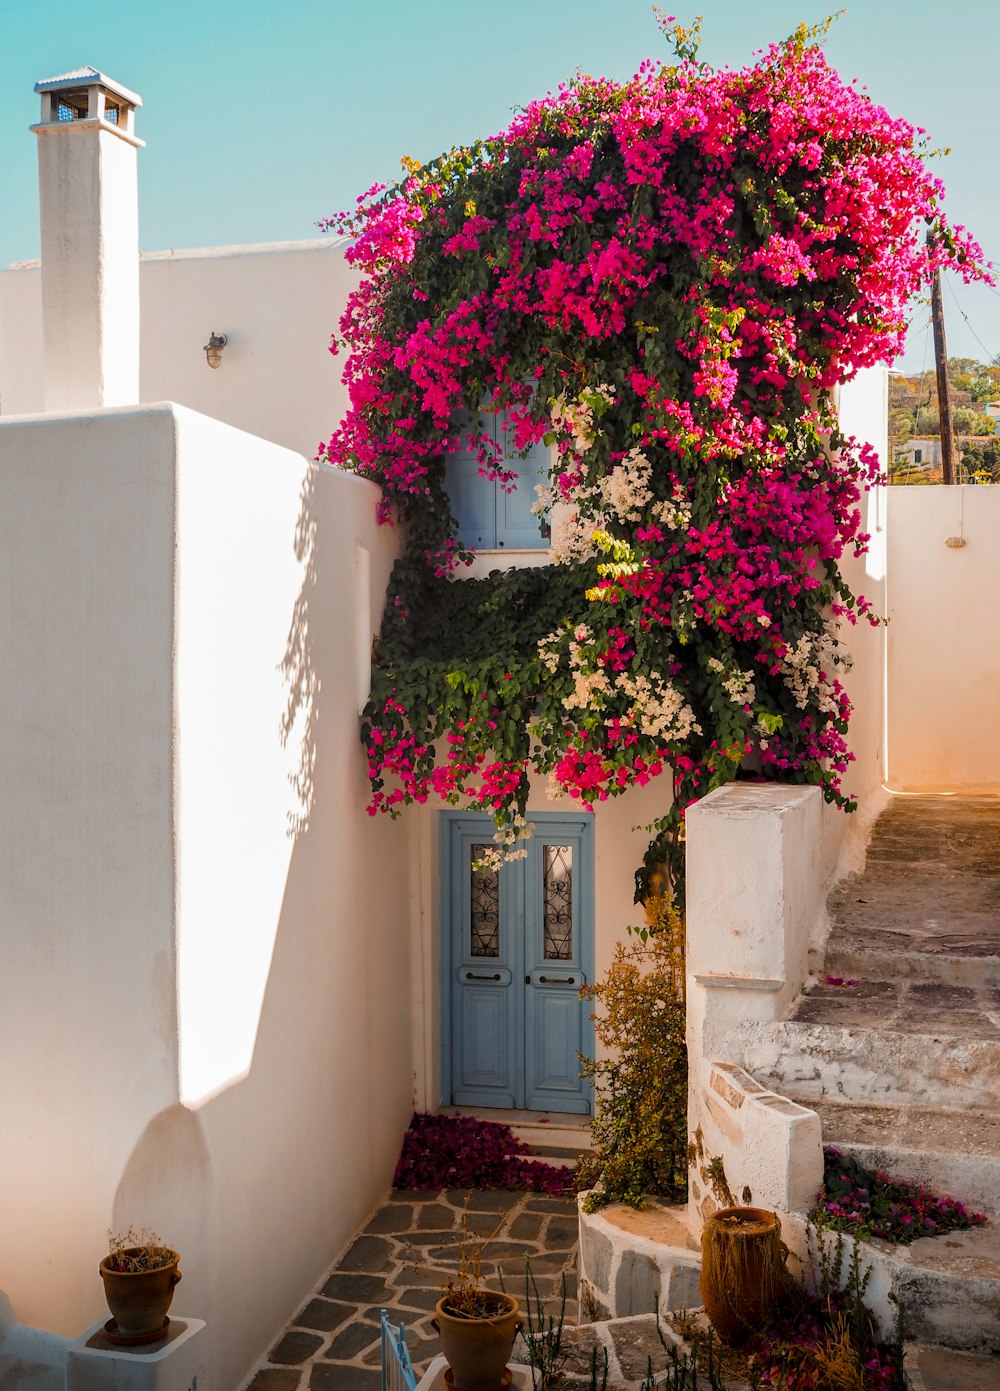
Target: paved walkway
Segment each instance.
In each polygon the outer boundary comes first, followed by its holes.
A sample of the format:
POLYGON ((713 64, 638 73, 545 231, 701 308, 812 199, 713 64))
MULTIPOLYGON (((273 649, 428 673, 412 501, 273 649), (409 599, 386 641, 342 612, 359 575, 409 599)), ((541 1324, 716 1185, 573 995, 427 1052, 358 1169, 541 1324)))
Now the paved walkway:
MULTIPOLYGON (((567 1284, 566 1322, 570 1355, 564 1368, 566 1387, 582 1391, 589 1385, 590 1350, 607 1351, 612 1372, 608 1387, 638 1389, 650 1356, 660 1368, 666 1361, 651 1315, 577 1327, 576 1289, 577 1226, 575 1201, 516 1192, 394 1192, 292 1321, 254 1377, 247 1391, 380 1391, 379 1308, 389 1307, 394 1324, 404 1321, 418 1378, 441 1350, 430 1321, 443 1287, 458 1268, 463 1226, 488 1243, 483 1253, 483 1271, 489 1281, 499 1266, 505 1285, 523 1304, 525 1257, 529 1257, 539 1297, 544 1301, 546 1315, 557 1316, 563 1273, 567 1284)), ((906 1361, 915 1391, 996 1391, 1000 1386, 1000 1358, 913 1346, 906 1361)))
POLYGON ((303 1306, 250 1384, 251 1391, 376 1391, 380 1386, 379 1308, 388 1307, 393 1323, 404 1321, 418 1377, 441 1348, 430 1322, 445 1285, 458 1266, 464 1220, 470 1232, 488 1242, 483 1251, 483 1274, 490 1281, 498 1267, 507 1288, 523 1305, 526 1256, 545 1310, 558 1313, 562 1273, 567 1279, 566 1323, 576 1324, 576 1264, 577 1224, 575 1200, 514 1192, 393 1192, 328 1276, 318 1293, 303 1306))

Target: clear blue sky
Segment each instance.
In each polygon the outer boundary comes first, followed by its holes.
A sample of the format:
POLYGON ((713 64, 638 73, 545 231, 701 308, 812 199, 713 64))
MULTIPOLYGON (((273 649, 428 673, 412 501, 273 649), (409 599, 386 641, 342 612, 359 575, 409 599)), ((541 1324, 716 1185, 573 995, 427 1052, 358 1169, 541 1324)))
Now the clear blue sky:
MULTIPOLYGON (((647 0, 359 0, 173 0, 173 4, 0 0, 0 166, 3 178, 0 266, 38 255, 35 139, 26 129, 38 117, 34 81, 89 63, 142 95, 136 131, 148 144, 140 157, 141 245, 153 249, 309 238, 317 219, 347 206, 373 181, 394 179, 403 153, 422 158, 505 126, 513 108, 550 89, 577 69, 625 79, 644 57, 668 55, 647 0)), ((853 0, 828 41, 828 55, 845 78, 858 77, 888 110, 926 127, 935 146, 952 146, 953 154, 937 165, 949 188, 949 215, 976 232, 989 258, 1000 263, 1000 168, 997 109, 1000 86, 1000 4, 993 0, 853 0)), ((761 46, 829 13, 813 0, 703 0, 688 7, 662 1, 684 23, 703 10, 703 55, 716 66, 741 66, 761 46)), ((966 288, 952 278, 944 294, 950 353, 984 358, 1000 353, 1000 294, 966 288)), ((917 309, 906 364, 916 371, 929 356, 926 311, 917 309)))

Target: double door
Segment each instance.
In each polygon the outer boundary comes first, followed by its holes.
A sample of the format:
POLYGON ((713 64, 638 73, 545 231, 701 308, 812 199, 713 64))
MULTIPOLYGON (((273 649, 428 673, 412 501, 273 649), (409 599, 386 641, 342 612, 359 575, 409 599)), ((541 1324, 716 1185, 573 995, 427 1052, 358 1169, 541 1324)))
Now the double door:
POLYGON ((492 845, 493 821, 486 816, 445 815, 444 837, 445 1052, 443 1073, 452 1104, 590 1114, 592 1089, 580 1079, 579 1053, 592 1052, 591 1005, 579 999, 579 988, 593 980, 593 817, 531 814, 536 833, 524 843, 528 856, 493 870, 476 864, 492 845))

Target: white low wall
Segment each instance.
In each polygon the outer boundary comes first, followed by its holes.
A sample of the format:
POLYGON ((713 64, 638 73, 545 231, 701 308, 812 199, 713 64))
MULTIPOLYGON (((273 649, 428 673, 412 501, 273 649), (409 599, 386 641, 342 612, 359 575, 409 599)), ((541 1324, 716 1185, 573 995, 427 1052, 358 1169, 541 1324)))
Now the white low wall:
POLYGON ((890 525, 888 659, 889 786, 897 792, 1000 793, 1000 602, 1000 486, 894 487, 887 492, 890 525))
MULTIPOLYGON (((344 241, 331 237, 302 242, 143 253, 139 269, 141 311, 139 399, 144 402, 171 400, 312 458, 344 414, 348 399, 340 381, 345 355, 332 356, 327 349, 357 274, 344 262, 344 241), (219 369, 209 369, 203 349, 213 331, 229 337, 219 369)), ((0 410, 3 416, 45 410, 42 373, 41 274, 38 263, 27 263, 0 271, 0 410)))
POLYGON ((700 1222, 714 1207, 705 1172, 709 1159, 722 1158, 729 1186, 739 1199, 746 1186, 757 1203, 789 1211, 808 1205, 822 1181, 821 1127, 817 1115, 760 1087, 742 1068, 754 1040, 785 1014, 808 976, 808 944, 814 923, 823 911, 827 882, 824 872, 822 797, 816 787, 729 784, 693 805, 687 813, 687 1015, 689 1132, 704 1153, 689 1171, 691 1217, 700 1222))
POLYGON ((147 1224, 183 1253, 178 1310, 209 1321, 216 1391, 235 1388, 386 1190, 412 1101, 407 878, 385 870, 405 860, 403 826, 364 815, 366 780, 357 716, 395 539, 374 523, 375 488, 181 408, 163 406, 0 422, 0 644, 8 677, 0 686, 0 1006, 5 1142, 0 1152, 0 1284, 19 1323, 73 1336, 103 1316, 98 1266, 108 1229, 147 1224))

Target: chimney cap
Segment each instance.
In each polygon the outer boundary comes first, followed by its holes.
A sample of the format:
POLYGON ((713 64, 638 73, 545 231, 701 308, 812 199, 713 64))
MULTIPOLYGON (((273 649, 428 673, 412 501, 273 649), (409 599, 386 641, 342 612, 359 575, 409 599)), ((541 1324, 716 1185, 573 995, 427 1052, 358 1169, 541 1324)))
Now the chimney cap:
POLYGON ((133 107, 141 107, 142 101, 140 96, 91 66, 79 68, 70 72, 36 82, 34 89, 35 93, 55 92, 72 89, 77 90, 98 84, 133 107))

